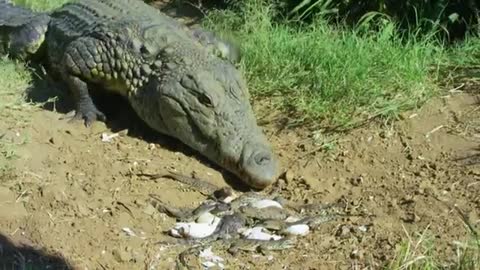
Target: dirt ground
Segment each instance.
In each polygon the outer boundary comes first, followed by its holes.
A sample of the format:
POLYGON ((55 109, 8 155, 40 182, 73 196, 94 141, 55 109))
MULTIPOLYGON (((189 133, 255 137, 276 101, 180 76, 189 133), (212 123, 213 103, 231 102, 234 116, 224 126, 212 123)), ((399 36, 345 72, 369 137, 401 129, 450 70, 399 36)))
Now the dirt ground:
MULTIPOLYGON (((301 239, 297 248, 273 253, 272 257, 244 252, 234 257, 219 250, 230 269, 349 269, 355 265, 378 267, 392 258, 399 243, 409 237, 416 241, 416 233, 424 233, 435 241, 434 249, 445 257, 445 263, 455 259, 456 243, 468 240, 468 230, 451 206, 456 204, 476 227, 480 221, 480 168, 478 164, 479 113, 476 95, 467 93, 446 94, 443 98, 434 99, 420 110, 404 114, 404 119, 387 126, 374 124, 337 136, 338 140, 331 143, 334 149, 319 151, 316 138, 301 130, 281 130, 271 123, 264 127, 283 163, 291 166, 274 187, 264 192, 279 194, 294 201, 332 203, 343 199, 352 208, 360 209, 369 217, 352 217, 328 223, 301 239)), ((18 158, 11 161, 12 169, 1 178, 0 231, 14 243, 21 243, 62 254, 77 269, 172 269, 177 254, 185 248, 174 246, 162 246, 154 243, 169 238, 162 233, 174 224, 174 220, 155 211, 146 201, 149 193, 156 194, 169 203, 179 206, 195 206, 206 198, 172 180, 164 179, 154 181, 136 177, 137 172, 157 173, 169 169, 188 175, 193 174, 220 186, 239 181, 173 140, 153 134, 137 124, 128 111, 117 112, 108 126, 100 122, 87 129, 80 123, 69 123, 61 118, 64 114, 39 108, 23 116, 32 119, 26 123, 7 118, 0 125, 4 141, 16 144, 18 158), (111 134, 117 130, 124 130, 110 142, 101 141, 101 133, 111 134), (127 134, 120 124, 129 121, 127 134), (124 228, 130 228, 136 236, 128 235, 124 228)))
MULTIPOLYGON (((392 259, 400 243, 410 239, 415 245, 422 237, 435 242, 432 248, 448 264, 454 262, 459 245, 470 238, 468 229, 453 207, 457 206, 468 218, 473 226, 480 227, 480 148, 480 113, 475 86, 466 91, 445 92, 443 96, 432 100, 421 109, 402 114, 402 120, 388 124, 374 123, 343 134, 314 134, 301 129, 282 129, 271 121, 265 103, 254 105, 260 122, 267 122, 263 126, 287 171, 275 185, 264 192, 281 195, 293 201, 330 203, 344 200, 351 209, 359 209, 366 217, 349 217, 327 223, 300 240, 296 248, 265 255, 245 252, 232 256, 220 250, 213 251, 223 257, 228 269, 376 269, 392 259)), ((140 172, 157 173, 170 169, 186 175, 194 175, 217 185, 237 185, 238 180, 174 140, 153 133, 139 123, 129 110, 111 110, 108 124, 96 123, 90 128, 63 120, 64 112, 57 107, 58 111, 41 108, 15 112, 18 118, 3 118, 0 124, 0 137, 3 142, 15 145, 16 156, 8 163, 9 169, 0 177, 0 233, 13 245, 28 245, 50 254, 59 254, 77 269, 174 269, 176 256, 184 247, 160 245, 155 242, 170 239, 163 232, 174 224, 174 220, 158 212, 147 203, 148 194, 153 193, 172 205, 194 207, 206 198, 171 179, 153 181, 136 176, 140 172), (111 134, 115 132, 120 134, 109 142, 101 141, 102 133, 111 134), (23 117, 29 121, 17 121, 23 117), (129 234, 126 227, 135 233, 129 234)), ((60 258, 47 258, 59 264, 60 258)))

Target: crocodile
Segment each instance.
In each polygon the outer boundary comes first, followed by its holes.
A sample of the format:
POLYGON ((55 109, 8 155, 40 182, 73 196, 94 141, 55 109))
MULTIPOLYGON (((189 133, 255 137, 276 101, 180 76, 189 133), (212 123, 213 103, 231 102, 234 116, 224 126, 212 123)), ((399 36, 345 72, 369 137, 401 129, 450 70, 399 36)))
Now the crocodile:
POLYGON ((280 170, 280 162, 264 132, 258 125, 252 108, 247 84, 243 74, 236 64, 239 59, 237 46, 202 28, 191 29, 140 0, 73 0, 47 13, 38 12, 14 5, 5 0, 0 0, 0 51, 21 59, 39 58, 46 67, 49 74, 65 84, 75 102, 75 112, 70 121, 83 121, 87 127, 97 121, 106 121, 106 115, 95 105, 91 94, 97 92, 111 93, 124 97, 139 117, 150 127, 159 133, 173 137, 236 176, 248 186, 255 189, 263 189, 277 180, 280 170))

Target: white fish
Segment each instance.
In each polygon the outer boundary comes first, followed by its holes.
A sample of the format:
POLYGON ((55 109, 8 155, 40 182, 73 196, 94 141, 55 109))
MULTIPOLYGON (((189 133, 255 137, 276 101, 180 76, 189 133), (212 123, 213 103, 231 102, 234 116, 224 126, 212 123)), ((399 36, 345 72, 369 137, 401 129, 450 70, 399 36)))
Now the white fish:
POLYGON ((291 216, 290 216, 286 218, 285 221, 286 222, 290 223, 293 222, 299 221, 300 219, 299 217, 291 216))
POLYGON ((270 207, 274 207, 283 208, 281 204, 278 202, 273 200, 267 199, 260 199, 262 200, 255 201, 251 203, 250 202, 250 206, 261 209, 262 208, 270 207))
POLYGON ((308 234, 310 230, 309 226, 305 224, 295 224, 297 225, 292 225, 286 228, 283 232, 292 235, 299 235, 303 236, 308 234))
POLYGON ((242 234, 246 239, 261 240, 280 240, 282 237, 278 235, 272 234, 268 232, 267 233, 263 227, 260 227, 256 226, 258 227, 249 228, 242 232, 242 234))
POLYGON ((182 222, 176 223, 175 227, 170 230, 170 234, 175 237, 192 238, 204 238, 213 234, 219 223, 221 219, 216 219, 210 223, 205 223, 187 222, 189 223, 182 222))
POLYGON ((205 212, 197 218, 196 222, 199 223, 209 223, 211 224, 217 222, 217 218, 218 220, 219 218, 209 212, 205 212))
POLYGON ((233 196, 228 196, 222 200, 222 202, 227 204, 230 203, 235 199, 236 199, 236 196, 235 196, 231 195, 233 196))

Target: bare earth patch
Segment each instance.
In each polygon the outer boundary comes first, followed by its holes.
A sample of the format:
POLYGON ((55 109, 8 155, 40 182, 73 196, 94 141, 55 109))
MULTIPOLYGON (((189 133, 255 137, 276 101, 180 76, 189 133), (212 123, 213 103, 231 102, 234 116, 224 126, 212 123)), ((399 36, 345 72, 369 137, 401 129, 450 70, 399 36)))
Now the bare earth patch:
MULTIPOLYGON (((480 132, 478 123, 479 113, 476 95, 465 93, 455 93, 432 101, 420 110, 404 114, 404 119, 389 126, 370 125, 339 136, 332 151, 314 151, 320 147, 300 130, 278 130, 272 123, 265 127, 284 165, 292 166, 277 184, 264 192, 279 194, 294 201, 330 203, 341 200, 348 203, 348 207, 360 209, 367 217, 352 217, 329 222, 300 240, 296 248, 273 253, 269 256, 243 252, 234 257, 220 250, 214 251, 226 260, 225 264, 233 269, 350 269, 355 266, 376 268, 392 259, 399 244, 410 237, 412 242, 418 241, 422 233, 425 241, 434 241, 433 251, 443 255, 446 263, 455 261, 458 244, 469 239, 468 229, 452 206, 457 205, 468 217, 472 225, 478 227, 480 220, 480 168, 478 164, 480 132)), ((136 177, 137 172, 156 173, 171 169, 186 175, 195 175, 217 185, 226 185, 237 180, 210 164, 175 141, 141 131, 121 132, 109 142, 102 141, 102 133, 113 134, 113 130, 101 122, 88 129, 80 123, 71 123, 59 119, 63 114, 40 109, 28 112, 18 111, 17 115, 30 119, 26 124, 5 117, 0 124, 1 140, 15 146, 16 158, 12 158, 0 181, 0 232, 16 243, 23 243, 61 254, 78 269, 173 269, 177 254, 186 248, 177 246, 161 246, 155 243, 170 238, 162 233, 174 224, 174 220, 158 212, 147 203, 148 194, 153 193, 174 206, 197 206, 205 197, 168 178, 154 181, 136 177)), ((134 123, 125 125, 131 130, 137 130, 134 123)), ((114 122, 128 121, 119 116, 114 122)))

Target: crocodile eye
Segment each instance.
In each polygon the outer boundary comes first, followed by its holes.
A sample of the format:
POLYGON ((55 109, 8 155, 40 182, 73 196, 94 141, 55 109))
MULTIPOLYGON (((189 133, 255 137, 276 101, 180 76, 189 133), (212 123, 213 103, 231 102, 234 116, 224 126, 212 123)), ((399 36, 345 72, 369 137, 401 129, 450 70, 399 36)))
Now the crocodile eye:
POLYGON ((211 97, 208 96, 208 95, 201 93, 199 93, 197 97, 199 102, 208 107, 213 107, 213 103, 211 97))
POLYGON ((140 48, 140 52, 145 55, 147 55, 151 54, 151 53, 146 46, 142 45, 140 48))

